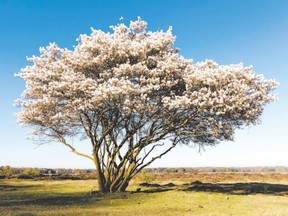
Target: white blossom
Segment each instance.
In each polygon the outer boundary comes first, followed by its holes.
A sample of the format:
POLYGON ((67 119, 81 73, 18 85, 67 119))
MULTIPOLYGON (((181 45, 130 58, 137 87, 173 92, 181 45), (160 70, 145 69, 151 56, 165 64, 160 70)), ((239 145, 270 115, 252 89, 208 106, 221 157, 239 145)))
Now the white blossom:
MULTIPOLYGON (((106 33, 100 30, 91 29, 91 35, 82 34, 77 40, 79 44, 72 50, 60 48, 54 43, 40 49, 40 56, 33 56, 27 59, 33 64, 22 69, 18 76, 26 81, 26 89, 17 103, 24 110, 18 114, 19 122, 26 125, 34 125, 47 130, 52 134, 56 131, 60 131, 64 134, 76 130, 83 131, 81 120, 83 113, 95 113, 97 122, 108 109, 116 109, 122 116, 151 116, 159 121, 178 123, 180 127, 173 134, 187 138, 193 142, 208 142, 231 138, 236 127, 257 123, 265 105, 277 98, 270 92, 278 86, 274 80, 267 80, 261 75, 256 75, 251 67, 245 67, 242 63, 222 66, 211 60, 195 63, 179 55, 174 45, 176 37, 172 35, 172 30, 151 32, 147 30, 147 23, 139 18, 135 21, 131 21, 129 27, 122 23, 112 27, 112 33, 106 33), (177 113, 174 119, 168 116, 173 112, 177 113)), ((147 117, 146 121, 151 121, 150 117, 147 117)))

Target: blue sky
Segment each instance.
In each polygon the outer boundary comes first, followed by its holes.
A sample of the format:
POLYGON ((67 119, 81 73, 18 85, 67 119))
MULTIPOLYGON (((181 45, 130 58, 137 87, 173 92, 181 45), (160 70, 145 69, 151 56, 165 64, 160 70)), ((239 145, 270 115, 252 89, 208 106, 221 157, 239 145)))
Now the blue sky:
MULTIPOLYGON (((39 55, 39 47, 47 45, 51 42, 55 42, 61 47, 72 49, 76 42, 76 38, 83 33, 90 34, 90 27, 109 32, 109 26, 118 24, 120 17, 124 17, 124 23, 129 24, 129 20, 134 20, 139 16, 148 22, 148 29, 153 31, 162 29, 167 30, 169 26, 173 26, 173 34, 177 37, 175 45, 181 49, 181 54, 186 58, 192 58, 194 62, 212 59, 221 64, 233 64, 242 62, 247 66, 253 65, 256 72, 262 74, 267 78, 274 78, 281 84, 276 91, 280 99, 275 103, 267 105, 262 117, 262 125, 252 126, 236 132, 234 142, 224 142, 214 147, 208 148, 199 155, 197 149, 180 146, 157 162, 153 164, 154 167, 228 166, 288 166, 288 143, 287 139, 288 101, 288 0, 282 0, 144 0, 125 0, 121 1, 101 0, 0 0, 0 165, 8 165, 20 167, 53 167, 76 168, 93 168, 93 164, 87 159, 74 155, 61 144, 55 143, 39 146, 27 138, 26 134, 30 129, 18 126, 13 113, 19 111, 13 104, 15 99, 19 98, 25 87, 25 83, 14 75, 27 65, 26 56, 39 55)), ((84 145, 75 141, 75 145, 84 145)))

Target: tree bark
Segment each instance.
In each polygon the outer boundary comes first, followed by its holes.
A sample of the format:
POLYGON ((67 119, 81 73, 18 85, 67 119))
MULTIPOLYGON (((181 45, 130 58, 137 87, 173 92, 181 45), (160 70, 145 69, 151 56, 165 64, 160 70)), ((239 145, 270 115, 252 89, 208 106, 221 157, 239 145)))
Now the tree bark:
POLYGON ((109 191, 105 186, 105 177, 102 171, 99 159, 97 155, 94 155, 94 161, 96 168, 96 172, 98 179, 98 188, 100 189, 98 189, 100 193, 108 193, 109 191))

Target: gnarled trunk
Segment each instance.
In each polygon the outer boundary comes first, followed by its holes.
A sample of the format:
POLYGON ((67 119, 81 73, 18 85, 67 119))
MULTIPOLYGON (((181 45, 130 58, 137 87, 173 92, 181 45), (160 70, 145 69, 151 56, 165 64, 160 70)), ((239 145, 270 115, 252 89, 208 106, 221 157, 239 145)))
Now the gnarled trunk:
POLYGON ((135 164, 130 164, 126 169, 125 166, 120 168, 122 168, 121 170, 117 170, 117 172, 112 172, 107 170, 103 170, 103 167, 101 166, 101 162, 99 158, 95 152, 94 153, 94 162, 96 169, 96 173, 98 181, 98 189, 100 193, 106 193, 121 192, 125 192, 128 186, 130 181, 135 174, 139 172, 135 170, 133 172, 133 168, 135 168, 135 164))
POLYGON ((99 192, 104 193, 110 192, 109 191, 105 186, 105 177, 101 169, 101 167, 100 162, 98 157, 94 157, 94 161, 96 168, 96 173, 98 181, 98 188, 99 192))

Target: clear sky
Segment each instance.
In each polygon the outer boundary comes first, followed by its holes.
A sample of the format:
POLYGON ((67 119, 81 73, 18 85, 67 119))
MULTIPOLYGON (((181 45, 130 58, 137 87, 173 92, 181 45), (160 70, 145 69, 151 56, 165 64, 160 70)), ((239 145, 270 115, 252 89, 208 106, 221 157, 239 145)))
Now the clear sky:
MULTIPOLYGON (((181 54, 186 58, 192 58, 194 62, 212 59, 221 64, 233 64, 243 62, 245 66, 253 65, 256 73, 263 74, 267 78, 274 78, 281 84, 276 91, 280 99, 275 103, 268 104, 261 119, 263 123, 236 132, 234 142, 224 142, 214 147, 207 148, 205 152, 198 154, 198 150, 184 146, 179 146, 152 166, 157 167, 228 166, 288 166, 288 56, 288 0, 121 0, 0 0, 0 165, 8 165, 20 167, 83 168, 94 168, 92 163, 88 160, 75 155, 59 143, 38 146, 31 140, 27 140, 26 134, 29 129, 18 126, 13 113, 19 111, 13 104, 15 99, 19 98, 25 87, 25 83, 14 75, 27 65, 26 56, 39 55, 39 47, 47 45, 51 42, 55 42, 61 47, 72 49, 76 39, 82 33, 90 34, 90 27, 109 32, 109 26, 118 24, 120 17, 124 17, 124 23, 129 24, 130 20, 134 20, 139 16, 148 23, 148 30, 167 30, 169 26, 173 26, 173 34, 177 36, 175 45, 181 49, 181 54)), ((75 145, 87 145, 75 141, 75 145)))

